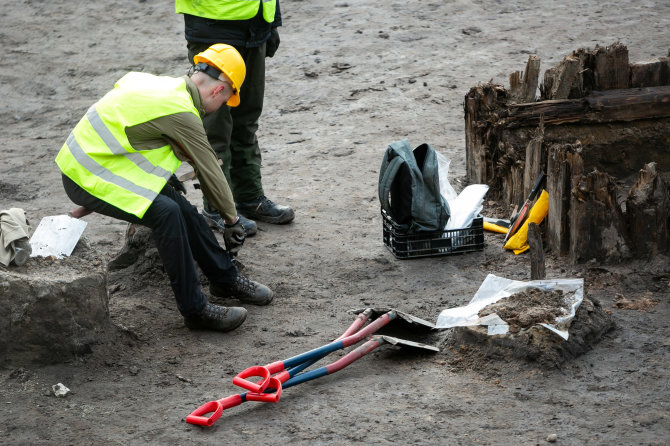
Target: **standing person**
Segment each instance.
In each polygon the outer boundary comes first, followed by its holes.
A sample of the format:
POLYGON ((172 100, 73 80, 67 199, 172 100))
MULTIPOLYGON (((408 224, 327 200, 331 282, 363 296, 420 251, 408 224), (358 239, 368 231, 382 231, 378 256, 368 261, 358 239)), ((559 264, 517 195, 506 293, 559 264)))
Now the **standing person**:
MULTIPOLYGON (((184 15, 185 29, 189 60, 193 61, 193 56, 214 43, 225 43, 236 48, 245 61, 247 72, 244 88, 240 92, 241 104, 235 108, 223 107, 203 120, 210 144, 223 162, 222 168, 233 192, 238 212, 243 216, 243 224, 249 236, 255 234, 257 228, 254 220, 277 224, 290 223, 294 218, 294 211, 289 207, 277 204, 266 197, 262 186, 261 169, 261 154, 256 134, 258 123, 263 107, 265 80, 265 57, 273 57, 280 41, 277 28, 282 25, 279 0, 176 0, 176 12, 184 15)), ((222 218, 211 205, 208 198, 203 198, 203 213, 211 227, 224 228, 222 218)))
POLYGON ((210 294, 221 297, 233 297, 250 304, 267 305, 273 298, 273 292, 265 286, 239 275, 229 255, 240 249, 246 234, 238 218, 230 190, 220 169, 214 152, 208 142, 200 116, 215 111, 225 103, 235 107, 239 102, 239 90, 245 78, 245 65, 239 53, 228 45, 218 44, 195 56, 196 64, 189 76, 177 78, 130 72, 117 81, 113 89, 91 107, 75 127, 56 158, 66 193, 73 202, 94 212, 150 227, 186 326, 191 329, 232 330, 242 324, 246 317, 246 309, 242 307, 227 307, 211 304, 202 292, 194 260, 210 281, 210 294), (174 175, 183 160, 194 166, 204 193, 225 221, 224 238, 228 251, 222 248, 205 220, 177 189, 184 188, 174 175))

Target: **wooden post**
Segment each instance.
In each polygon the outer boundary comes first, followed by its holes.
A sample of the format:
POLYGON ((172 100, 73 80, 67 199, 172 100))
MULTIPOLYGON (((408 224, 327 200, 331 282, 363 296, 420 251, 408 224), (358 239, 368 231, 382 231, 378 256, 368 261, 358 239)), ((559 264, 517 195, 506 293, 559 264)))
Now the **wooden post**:
POLYGON ((596 83, 595 90, 625 89, 629 87, 630 70, 629 63, 628 51, 626 46, 620 43, 616 43, 612 45, 604 48, 600 47, 595 50, 595 65, 594 70, 596 83))
POLYGON ((544 126, 542 120, 535 136, 526 147, 524 177, 523 194, 524 198, 528 195, 536 180, 547 164, 546 150, 543 149, 544 133, 544 126))
POLYGON ((572 190, 572 175, 581 174, 583 169, 583 162, 581 158, 582 144, 555 144, 550 147, 549 152, 547 176, 547 191, 549 196, 548 223, 548 233, 549 245, 561 255, 568 255, 571 237, 569 219, 572 190))
POLYGON ((631 87, 650 87, 666 85, 670 84, 670 58, 659 58, 658 60, 645 63, 631 64, 630 68, 631 72, 631 87))
POLYGON ((510 82, 510 97, 511 101, 522 103, 534 102, 535 101, 541 62, 535 55, 530 55, 524 71, 523 73, 518 71, 511 73, 509 78, 510 82))
POLYGON ((502 86, 491 83, 471 88, 464 100, 466 153, 466 169, 468 178, 474 183, 488 183, 492 175, 491 168, 486 155, 487 147, 497 147, 498 135, 490 129, 488 125, 482 125, 489 121, 502 104, 506 103, 507 93, 502 86))
POLYGON ((657 163, 649 163, 639 171, 637 181, 630 191, 626 201, 626 217, 631 243, 638 257, 654 257, 657 253, 667 251, 670 247, 670 185, 666 184, 657 171, 657 163))
POLYGON ((616 187, 614 179, 605 173, 595 170, 587 174, 573 174, 569 221, 570 229, 570 239, 569 256, 575 262, 579 263, 588 261, 592 258, 617 261, 628 257, 630 253, 626 237, 625 225, 621 209, 616 199, 616 187))
POLYGON ((541 231, 536 223, 529 223, 527 239, 530 249, 531 273, 531 280, 541 280, 546 278, 546 273, 544 253, 541 231))
POLYGON ((579 97, 581 93, 581 79, 579 75, 581 67, 580 59, 571 56, 567 56, 556 66, 546 71, 544 81, 543 92, 546 99, 567 99, 573 97, 579 97), (576 92, 571 94, 572 91, 576 92))

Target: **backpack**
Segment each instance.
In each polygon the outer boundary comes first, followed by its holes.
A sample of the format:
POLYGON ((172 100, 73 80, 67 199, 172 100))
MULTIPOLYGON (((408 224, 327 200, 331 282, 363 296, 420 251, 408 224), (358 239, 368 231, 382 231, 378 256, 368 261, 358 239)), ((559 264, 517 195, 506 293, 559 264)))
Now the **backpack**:
POLYGON ((412 150, 407 139, 402 139, 389 145, 384 155, 380 170, 378 188, 379 197, 382 208, 402 230, 409 232, 432 231, 443 231, 450 215, 449 205, 440 193, 438 166, 436 153, 432 147, 425 143, 412 150))

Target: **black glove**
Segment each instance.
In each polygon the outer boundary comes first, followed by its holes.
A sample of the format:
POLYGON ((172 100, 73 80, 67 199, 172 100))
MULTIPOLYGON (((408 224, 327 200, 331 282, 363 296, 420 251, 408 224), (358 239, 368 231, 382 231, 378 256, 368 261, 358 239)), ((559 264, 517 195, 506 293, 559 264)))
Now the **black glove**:
POLYGON ((280 43, 280 39, 277 28, 272 28, 271 33, 269 38, 266 42, 266 52, 265 56, 272 58, 277 50, 280 43))
POLYGON ((177 178, 175 174, 171 174, 173 175, 168 179, 168 184, 170 184, 176 191, 181 193, 185 195, 187 191, 182 182, 177 178))
POLYGON ((242 225, 240 219, 238 218, 237 222, 233 224, 224 223, 224 233, 223 235, 226 248, 229 253, 233 256, 237 255, 243 244, 245 240, 246 236, 246 231, 242 225))

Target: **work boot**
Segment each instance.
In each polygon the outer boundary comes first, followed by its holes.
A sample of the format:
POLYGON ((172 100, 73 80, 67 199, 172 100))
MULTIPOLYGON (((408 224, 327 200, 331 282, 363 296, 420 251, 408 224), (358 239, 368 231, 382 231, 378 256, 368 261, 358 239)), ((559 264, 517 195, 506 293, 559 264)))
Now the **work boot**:
MULTIPOLYGON (((216 229, 222 233, 224 232, 225 228, 225 224, 223 219, 218 212, 215 211, 209 212, 205 209, 203 209, 202 214, 205 219, 210 227, 216 229)), ((255 222, 239 214, 240 222, 244 228, 246 232, 247 237, 254 236, 257 232, 257 226, 255 222)))
POLYGON ((183 317, 186 327, 193 330, 213 330, 226 332, 233 330, 241 325, 246 318, 247 312, 245 308, 241 307, 226 307, 212 304, 208 302, 200 313, 194 316, 183 317))
POLYGON ((274 224, 285 224, 291 222, 294 218, 294 212, 290 207, 276 204, 265 196, 262 196, 255 200, 236 204, 236 207, 239 213, 249 218, 256 220, 274 224))
POLYGON ((214 296, 228 298, 237 298, 242 302, 261 306, 269 304, 273 299, 273 292, 266 286, 240 275, 238 275, 233 283, 228 285, 222 285, 210 282, 210 293, 214 296))

